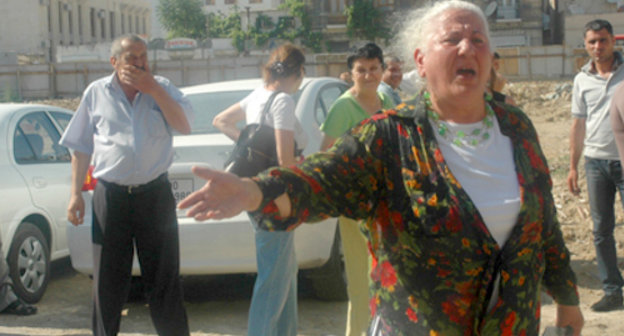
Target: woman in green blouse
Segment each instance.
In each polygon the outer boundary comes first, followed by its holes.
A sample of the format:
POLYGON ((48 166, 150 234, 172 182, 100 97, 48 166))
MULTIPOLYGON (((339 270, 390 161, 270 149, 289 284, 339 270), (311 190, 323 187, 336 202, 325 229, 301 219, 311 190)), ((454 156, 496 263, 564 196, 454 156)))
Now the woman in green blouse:
MULTIPOLYGON (((347 58, 347 65, 350 70, 353 86, 342 94, 332 105, 327 116, 320 129, 323 133, 321 150, 328 150, 337 139, 354 126, 382 110, 393 108, 394 103, 391 97, 383 93, 377 91, 383 75, 384 61, 383 53, 380 47, 373 43, 368 43, 347 58)), ((368 305, 368 281, 369 261, 366 241, 359 228, 356 220, 341 216, 338 221, 347 282, 347 290, 349 298, 345 336, 360 336, 365 333, 369 323, 370 311, 368 305)))
POLYGON ((464 0, 436 1, 429 7, 417 9, 408 17, 397 44, 415 60, 420 75, 426 82, 425 89, 417 100, 376 115, 338 139, 330 151, 313 155, 296 167, 271 169, 252 179, 240 179, 230 174, 196 167, 193 172, 208 181, 204 187, 180 203, 181 208, 191 207, 187 214, 200 220, 233 216, 243 210, 256 211, 267 218, 264 222, 266 230, 289 230, 302 223, 339 215, 364 220, 360 225, 367 238, 371 262, 369 307, 371 311, 370 335, 538 335, 541 291, 544 287, 557 303, 557 326, 572 328, 575 336, 580 335, 583 324, 574 274, 556 215, 547 163, 539 145, 536 132, 527 116, 517 108, 492 101, 485 93, 492 55, 487 21, 479 7, 464 0), (276 204, 273 200, 284 193, 289 197, 276 204))

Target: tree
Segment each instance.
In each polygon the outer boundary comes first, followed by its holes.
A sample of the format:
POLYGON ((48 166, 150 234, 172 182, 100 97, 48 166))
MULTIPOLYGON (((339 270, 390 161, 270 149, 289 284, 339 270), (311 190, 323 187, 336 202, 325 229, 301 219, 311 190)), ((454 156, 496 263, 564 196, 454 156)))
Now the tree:
POLYGON ((316 52, 322 51, 322 46, 323 34, 320 32, 313 32, 311 21, 309 17, 309 13, 303 0, 286 0, 277 8, 288 10, 290 15, 300 20, 301 24, 295 32, 288 36, 292 39, 300 36, 302 44, 316 52))
POLYGON ((352 38, 355 37, 361 38, 372 41, 376 38, 382 38, 388 40, 390 37, 390 30, 387 26, 382 13, 375 7, 372 0, 359 0, 353 2, 353 5, 346 7, 345 14, 347 17, 347 35, 352 38))
POLYGON ((157 15, 160 22, 168 32, 169 38, 178 37, 186 37, 201 40, 207 38, 206 23, 206 18, 202 10, 202 4, 200 0, 160 0, 157 9, 157 15))

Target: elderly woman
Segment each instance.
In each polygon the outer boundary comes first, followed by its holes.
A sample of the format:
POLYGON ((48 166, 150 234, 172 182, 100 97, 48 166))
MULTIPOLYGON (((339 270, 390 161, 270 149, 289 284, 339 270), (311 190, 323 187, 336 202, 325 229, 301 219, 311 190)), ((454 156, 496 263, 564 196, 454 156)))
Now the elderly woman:
POLYGON ((453 0, 436 2, 431 6, 412 13, 398 43, 415 59, 420 75, 427 83, 417 105, 406 104, 372 117, 339 139, 329 151, 311 156, 296 167, 269 170, 252 179, 240 179, 227 173, 195 168, 195 173, 209 181, 204 187, 180 203, 180 208, 191 207, 187 214, 198 219, 227 217, 244 210, 257 211, 266 217, 266 229, 289 230, 301 223, 339 215, 365 220, 360 227, 367 237, 371 260, 371 335, 537 335, 539 330, 540 298, 543 285, 557 303, 557 325, 571 327, 578 336, 583 324, 575 278, 556 215, 547 164, 540 148, 535 130, 526 115, 516 108, 494 102, 484 93, 492 60, 487 22, 479 7, 467 2, 453 0), (284 203, 271 201, 285 193, 284 203))

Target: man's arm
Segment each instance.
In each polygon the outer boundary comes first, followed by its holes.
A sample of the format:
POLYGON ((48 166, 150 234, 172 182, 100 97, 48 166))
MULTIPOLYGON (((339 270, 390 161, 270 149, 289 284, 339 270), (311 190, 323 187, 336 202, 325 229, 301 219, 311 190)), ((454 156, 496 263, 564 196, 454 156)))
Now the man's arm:
POLYGON ((171 127, 183 134, 189 134, 191 130, 189 122, 183 109, 180 104, 173 99, 166 91, 163 87, 156 83, 156 86, 153 91, 149 93, 159 106, 166 120, 171 127))
POLYGON ((570 138, 570 168, 567 180, 569 189, 573 194, 578 196, 580 193, 580 189, 578 185, 578 164, 583 151, 586 128, 586 118, 574 118, 571 129, 570 138))
POLYGON ((82 188, 91 159, 91 155, 77 151, 74 151, 71 162, 72 172, 70 196, 70 199, 68 207, 68 220, 74 225, 78 225, 83 224, 85 207, 84 200, 82 196, 82 188))

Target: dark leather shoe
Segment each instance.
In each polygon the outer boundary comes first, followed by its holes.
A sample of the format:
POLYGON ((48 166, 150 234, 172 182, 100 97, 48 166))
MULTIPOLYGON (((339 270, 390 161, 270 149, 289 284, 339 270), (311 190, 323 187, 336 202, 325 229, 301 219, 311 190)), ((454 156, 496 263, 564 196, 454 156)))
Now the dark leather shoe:
POLYGON ((37 308, 24 302, 18 298, 18 299, 5 308, 4 310, 0 311, 0 314, 8 314, 24 316, 31 315, 35 314, 37 312, 37 308))
POLYGON ((623 305, 623 300, 622 296, 618 295, 604 295, 602 299, 592 305, 591 309, 596 312, 605 312, 622 309, 623 305))

